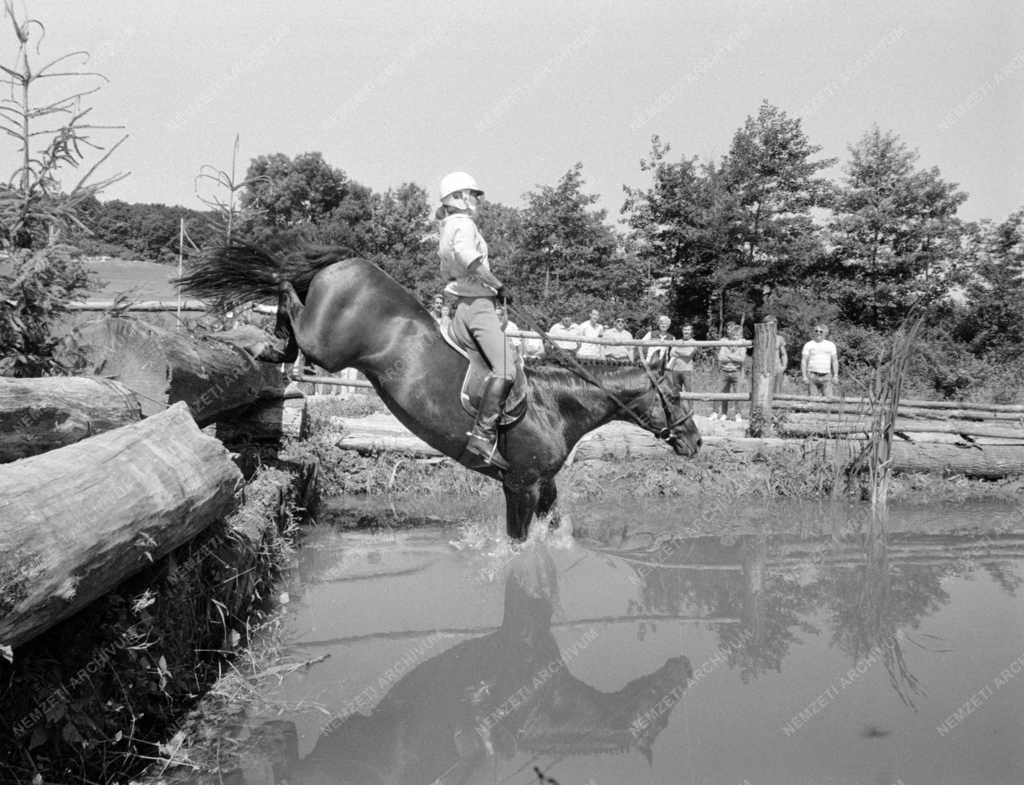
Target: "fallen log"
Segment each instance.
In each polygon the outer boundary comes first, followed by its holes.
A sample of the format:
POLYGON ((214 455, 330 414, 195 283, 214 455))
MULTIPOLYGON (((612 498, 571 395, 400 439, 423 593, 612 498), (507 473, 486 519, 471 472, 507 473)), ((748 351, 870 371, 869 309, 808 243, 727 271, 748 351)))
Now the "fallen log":
POLYGON ((251 330, 197 337, 167 330, 127 316, 108 316, 76 327, 65 341, 60 354, 62 361, 86 374, 116 379, 139 396, 143 415, 150 416, 179 401, 185 401, 199 425, 209 424, 226 412, 258 401, 283 398, 287 381, 279 365, 257 361, 247 349, 258 343, 251 330))
MULTIPOLYGON (((1024 474, 1024 447, 992 445, 966 447, 953 444, 931 443, 915 443, 897 440, 892 445, 892 471, 907 473, 937 473, 991 479, 1024 474)), ((842 466, 847 464, 860 448, 854 441, 829 439, 815 440, 771 438, 754 439, 724 436, 704 436, 702 455, 712 456, 719 450, 733 455, 768 456, 795 461, 820 460, 842 466)), ((580 442, 575 451, 575 461, 660 457, 671 454, 664 445, 654 441, 649 435, 637 429, 635 433, 624 431, 592 434, 580 442)))
MULTIPOLYGON (((996 404, 953 401, 938 401, 915 399, 902 399, 898 402, 900 407, 916 408, 950 412, 954 410, 969 411, 985 414, 1001 413, 1018 415, 1024 417, 1024 404, 996 404)), ((784 402, 798 405, 804 403, 817 403, 835 406, 842 405, 851 408, 867 408, 871 403, 870 399, 852 396, 825 398, 814 398, 804 395, 778 394, 772 399, 776 402, 784 402)))
POLYGON ((0 645, 18 646, 73 613, 231 511, 241 474, 220 442, 201 433, 184 403, 149 418, 47 453, 0 466, 0 636, 0 645))
MULTIPOLYGON (((895 432, 907 434, 962 434, 974 437, 985 437, 1011 439, 1024 442, 1024 427, 1017 427, 1010 423, 981 423, 974 421, 944 418, 940 420, 916 420, 898 416, 895 423, 895 432)), ((780 435, 799 436, 810 436, 814 435, 833 436, 870 432, 873 426, 870 418, 864 415, 815 413, 790 413, 779 422, 778 429, 780 435)))
MULTIPOLYGON (((994 421, 1024 424, 1024 414, 1004 411, 987 411, 979 409, 953 408, 933 408, 901 404, 897 407, 897 416, 924 419, 929 421, 955 419, 978 422, 987 421, 994 421)), ((848 399, 788 400, 784 397, 781 401, 773 399, 773 408, 779 411, 832 414, 848 416, 869 414, 868 405, 848 399)))
POLYGON ((138 398, 124 386, 112 380, 86 377, 68 377, 16 378, 0 377, 0 463, 36 455, 139 420, 142 416, 138 398))

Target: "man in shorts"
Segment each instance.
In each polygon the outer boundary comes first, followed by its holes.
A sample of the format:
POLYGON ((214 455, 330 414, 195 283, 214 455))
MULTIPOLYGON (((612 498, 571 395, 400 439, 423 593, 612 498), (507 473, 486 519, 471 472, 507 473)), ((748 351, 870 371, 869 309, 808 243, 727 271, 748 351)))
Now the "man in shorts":
POLYGON ((807 384, 808 395, 829 397, 833 396, 833 384, 838 382, 838 367, 837 350, 835 344, 827 339, 828 327, 823 324, 815 325, 813 339, 805 343, 802 350, 801 367, 803 381, 807 384))

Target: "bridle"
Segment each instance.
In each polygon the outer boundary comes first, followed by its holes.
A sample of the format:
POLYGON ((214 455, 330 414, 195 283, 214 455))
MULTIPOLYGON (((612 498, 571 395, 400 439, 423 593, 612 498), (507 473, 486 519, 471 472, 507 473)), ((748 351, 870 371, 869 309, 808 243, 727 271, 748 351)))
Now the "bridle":
POLYGON ((673 439, 672 432, 688 420, 692 425, 693 415, 692 410, 684 412, 681 416, 673 419, 669 406, 668 400, 661 386, 661 380, 665 378, 663 367, 661 379, 656 379, 647 365, 642 363, 644 371, 658 395, 661 405, 666 425, 658 430, 651 427, 644 428, 654 433, 657 439, 669 442, 673 439))

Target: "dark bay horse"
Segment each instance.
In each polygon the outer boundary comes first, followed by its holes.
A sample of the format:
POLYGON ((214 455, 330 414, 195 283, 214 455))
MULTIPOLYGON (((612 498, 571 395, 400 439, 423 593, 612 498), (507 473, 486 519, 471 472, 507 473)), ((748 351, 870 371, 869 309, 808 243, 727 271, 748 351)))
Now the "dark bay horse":
POLYGON ((464 465, 503 482, 508 536, 525 540, 532 517, 552 510, 557 494, 554 478, 580 437, 614 419, 638 421, 669 444, 680 456, 694 456, 702 442, 689 410, 679 402, 677 382, 662 373, 656 377, 640 366, 587 367, 601 388, 560 367, 527 369, 531 389, 526 417, 503 434, 502 452, 512 467, 504 474, 463 451, 473 421, 460 404, 459 393, 468 361, 445 342, 434 319, 415 297, 376 265, 360 258, 347 258, 341 249, 310 250, 278 257, 248 245, 231 245, 212 252, 179 282, 184 291, 196 297, 240 302, 278 298, 277 336, 287 341, 283 348, 268 345, 256 356, 269 362, 292 362, 300 349, 309 360, 330 372, 352 366, 364 374, 391 412, 416 436, 464 465))

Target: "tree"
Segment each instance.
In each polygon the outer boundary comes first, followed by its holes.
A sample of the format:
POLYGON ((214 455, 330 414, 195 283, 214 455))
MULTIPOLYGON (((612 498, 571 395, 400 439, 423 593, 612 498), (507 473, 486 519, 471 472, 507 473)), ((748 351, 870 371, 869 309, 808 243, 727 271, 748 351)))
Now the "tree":
POLYGON ((812 145, 804 133, 799 118, 789 118, 785 112, 765 101, 761 105, 757 117, 748 117, 742 128, 735 133, 729 152, 722 161, 721 172, 724 188, 739 209, 738 246, 722 262, 733 268, 722 278, 730 282, 722 289, 738 286, 745 290, 745 307, 754 310, 772 288, 800 282, 821 258, 820 234, 812 218, 811 208, 829 206, 832 188, 826 178, 817 175, 835 163, 835 159, 814 159, 822 147, 812 145))
POLYGON ((416 184, 406 183, 396 188, 373 196, 367 241, 367 252, 372 259, 404 286, 414 292, 424 301, 441 288, 438 272, 437 241, 431 215, 431 205, 426 191, 416 184))
POLYGON ((650 172, 653 184, 647 189, 625 187, 626 199, 621 212, 626 215, 637 257, 644 266, 646 279, 652 284, 659 278, 670 277, 672 286, 672 316, 677 321, 705 321, 708 327, 722 328, 723 293, 731 285, 733 272, 740 265, 738 232, 742 219, 737 202, 725 188, 721 171, 711 163, 699 164, 698 159, 684 157, 674 162, 667 159, 670 147, 654 135, 649 158, 641 160, 641 171, 650 172), (719 312, 712 310, 717 303, 719 312))
POLYGON ((548 317, 568 311, 575 312, 600 303, 614 302, 635 293, 635 282, 624 272, 614 233, 604 222, 606 211, 592 208, 599 196, 583 193, 582 163, 577 163, 563 175, 555 186, 544 186, 526 195, 527 205, 522 214, 520 238, 522 246, 511 262, 509 279, 526 299, 540 305, 548 317))
POLYGON ((61 231, 71 227, 84 228, 77 215, 82 202, 128 174, 121 173, 97 182, 90 182, 91 177, 128 136, 123 136, 108 150, 94 141, 94 132, 121 127, 90 124, 85 120, 92 108, 81 109, 81 99, 97 91, 100 86, 68 88, 71 92, 47 103, 36 103, 34 90, 41 80, 57 79, 79 84, 84 80, 106 82, 106 77, 96 72, 75 70, 72 61, 89 59, 85 51, 74 51, 55 58, 39 66, 34 63, 31 54, 33 37, 37 33, 36 52, 45 34, 45 25, 32 17, 20 22, 9 0, 5 1, 5 14, 11 22, 17 43, 15 56, 10 66, 0 64, 3 77, 0 82, 10 88, 10 97, 0 99, 0 130, 17 142, 20 161, 6 185, 0 188, 0 222, 3 228, 3 241, 15 248, 29 248, 56 241, 61 231), (64 168, 77 168, 85 162, 91 150, 103 153, 68 192, 63 192, 58 174, 64 168))
POLYGON ((366 229, 371 217, 371 190, 348 178, 344 171, 330 166, 318 151, 298 155, 293 159, 281 153, 259 156, 252 160, 245 178, 246 186, 241 198, 242 209, 256 212, 260 216, 247 223, 246 229, 264 235, 285 230, 296 231, 310 240, 349 247, 354 253, 362 252, 368 239, 366 229))
POLYGON ((961 226, 955 214, 968 195, 942 179, 938 168, 916 169, 918 154, 907 147, 895 133, 879 131, 877 125, 849 148, 851 156, 843 186, 839 189, 834 204, 835 215, 829 226, 829 241, 832 248, 829 276, 840 284, 832 289, 832 296, 848 320, 886 330, 897 327, 911 303, 932 301, 949 290, 959 252, 961 226))
POLYGON ((987 221, 972 228, 978 247, 978 257, 966 288, 967 301, 964 314, 955 331, 956 337, 968 344, 972 352, 981 355, 996 354, 1001 362, 1012 357, 1019 357, 1024 350, 1024 309, 1020 306, 1024 295, 1024 208, 1010 215, 1003 223, 994 225, 987 221))

